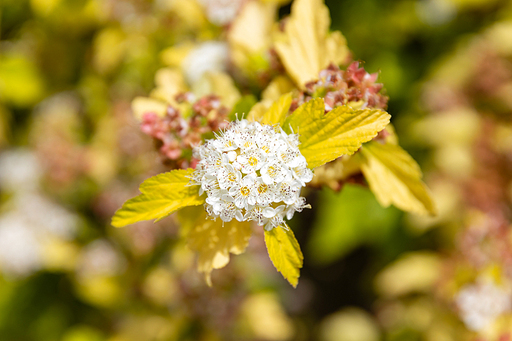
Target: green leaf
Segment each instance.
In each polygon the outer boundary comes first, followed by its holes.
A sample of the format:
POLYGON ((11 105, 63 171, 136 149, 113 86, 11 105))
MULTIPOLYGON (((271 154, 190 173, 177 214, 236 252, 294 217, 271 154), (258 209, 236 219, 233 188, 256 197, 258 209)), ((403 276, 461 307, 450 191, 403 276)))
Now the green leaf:
POLYGON ((244 95, 235 105, 232 110, 229 116, 229 121, 235 121, 238 115, 239 120, 240 119, 244 116, 248 116, 247 115, 251 109, 257 102, 256 97, 252 95, 244 95))
POLYGON ((204 198, 199 196, 199 186, 188 186, 189 180, 187 176, 193 173, 193 169, 176 170, 158 175, 148 179, 141 184, 140 188, 141 194, 125 202, 121 208, 116 212, 112 219, 112 225, 116 227, 121 227, 141 221, 153 219, 160 220, 180 208, 188 206, 196 206, 204 203, 204 198))
POLYGON ((420 214, 427 214, 436 215, 436 209, 432 199, 426 186, 421 180, 422 174, 420 168, 411 156, 407 152, 397 145, 388 143, 384 144, 374 141, 364 144, 361 153, 363 160, 361 169, 372 191, 381 205, 386 206, 393 204, 400 209, 420 214))
POLYGON ((293 287, 297 286, 300 273, 303 263, 303 256, 298 243, 291 229, 286 229, 280 226, 269 231, 265 231, 265 242, 269 256, 274 266, 293 287))
POLYGON ((369 141, 376 136, 378 132, 384 129, 389 122, 390 114, 378 109, 370 109, 356 110, 348 106, 339 106, 325 114, 323 98, 316 98, 302 105, 289 116, 282 127, 288 133, 294 132, 299 134, 299 139, 301 143, 299 147, 307 161, 309 168, 315 168, 344 155, 351 155, 360 148, 363 143, 369 141))
POLYGON ((268 125, 277 124, 282 125, 286 118, 291 105, 292 99, 292 93, 288 93, 283 95, 275 102, 272 105, 269 109, 264 115, 262 119, 262 124, 270 124, 268 125))
POLYGON ((369 189, 359 185, 345 184, 342 190, 338 192, 325 188, 318 192, 315 220, 313 224, 307 246, 311 257, 310 261, 325 265, 337 260, 361 245, 381 246, 390 244, 390 238, 393 232, 397 228, 401 213, 396 207, 383 208, 369 189))

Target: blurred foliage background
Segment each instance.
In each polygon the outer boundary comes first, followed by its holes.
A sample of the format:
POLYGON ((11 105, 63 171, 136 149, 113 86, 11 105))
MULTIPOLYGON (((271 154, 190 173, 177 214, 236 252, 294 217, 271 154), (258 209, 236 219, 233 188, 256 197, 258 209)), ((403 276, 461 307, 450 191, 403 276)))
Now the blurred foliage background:
MULTIPOLYGON (((157 223, 139 223, 121 230, 110 227, 110 218, 123 201, 137 193, 137 186, 146 177, 165 170, 149 138, 141 132, 129 106, 136 96, 147 95, 154 86, 155 72, 167 63, 164 49, 187 40, 208 40, 222 33, 215 16, 197 15, 193 0, 3 0, 1 5, 0 68, 0 339, 9 341, 280 340, 368 341, 381 340, 512 340, 512 218, 512 2, 500 0, 326 0, 332 16, 332 28, 342 31, 356 60, 362 61, 367 71, 377 72, 390 100, 388 106, 401 143, 421 165, 440 212, 434 219, 405 214, 394 207, 382 208, 366 188, 348 184, 338 193, 327 188, 307 195, 314 208, 291 223, 306 256, 298 289, 288 286, 270 264, 262 239, 254 235, 247 253, 233 258, 230 265, 213 273, 214 287, 208 288, 194 268, 194 256, 178 238, 178 224, 174 216, 157 223)), ((287 16, 291 6, 284 1, 278 15, 287 16)), ((216 1, 226 7, 237 1, 216 1)))

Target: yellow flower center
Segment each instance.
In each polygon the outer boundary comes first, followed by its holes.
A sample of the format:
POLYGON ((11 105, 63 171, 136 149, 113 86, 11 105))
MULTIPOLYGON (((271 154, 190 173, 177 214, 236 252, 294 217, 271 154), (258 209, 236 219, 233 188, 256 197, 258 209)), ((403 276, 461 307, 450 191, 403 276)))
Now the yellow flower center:
POLYGON ((249 165, 252 166, 253 166, 257 165, 258 161, 253 155, 252 158, 251 156, 248 160, 249 165))
POLYGON ((276 175, 277 171, 275 167, 274 166, 270 166, 268 169, 268 172, 269 176, 274 177, 276 175))
POLYGON ((258 193, 261 194, 262 194, 268 191, 268 185, 264 184, 260 184, 258 187, 258 193))
POLYGON ((242 187, 240 190, 241 194, 244 196, 248 196, 250 192, 249 188, 247 187, 242 187))
POLYGON ((228 176, 228 180, 232 182, 236 181, 236 175, 234 173, 230 173, 228 176))
POLYGON ((261 149, 266 153, 268 154, 270 152, 270 148, 267 146, 263 146, 261 149))

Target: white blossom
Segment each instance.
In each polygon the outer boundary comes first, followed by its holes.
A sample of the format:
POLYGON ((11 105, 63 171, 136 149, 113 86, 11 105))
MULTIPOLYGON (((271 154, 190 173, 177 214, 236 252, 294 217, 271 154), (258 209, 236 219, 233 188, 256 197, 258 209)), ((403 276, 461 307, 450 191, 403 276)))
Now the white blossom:
POLYGON ((253 221, 269 230, 276 227, 285 225, 284 217, 291 218, 295 212, 310 207, 300 195, 301 188, 312 179, 313 175, 299 149, 298 135, 294 134, 287 135, 279 126, 263 125, 245 120, 232 122, 227 130, 220 133, 215 138, 195 148, 194 153, 200 160, 195 171, 191 176, 191 185, 201 185, 200 193, 207 192, 205 210, 212 219, 220 218, 224 223, 236 219, 240 221, 253 221))
POLYGON ((214 72, 225 71, 228 59, 228 47, 226 43, 214 41, 208 41, 201 44, 190 52, 182 65, 187 81, 191 84, 196 84, 206 72, 214 72))
POLYGON ((237 14, 243 3, 243 0, 200 0, 200 3, 205 7, 207 18, 208 16, 209 21, 217 25, 222 26, 228 24, 234 20, 237 14))
POLYGON ((474 331, 478 331, 483 329, 490 325, 497 318, 502 314, 512 309, 512 297, 510 291, 498 287, 492 283, 481 281, 475 284, 465 286, 456 295, 455 300, 459 309, 459 313, 467 328, 474 331))
POLYGON ((125 267, 125 260, 117 250, 112 246, 110 242, 105 239, 98 239, 85 246, 79 259, 78 272, 79 276, 84 277, 107 276, 113 276, 119 274, 125 267))
POLYGON ((32 190, 38 187, 41 174, 41 168, 34 154, 28 150, 19 148, 19 149, 4 151, 0 156, 0 186, 5 190, 15 192, 23 190, 32 190))

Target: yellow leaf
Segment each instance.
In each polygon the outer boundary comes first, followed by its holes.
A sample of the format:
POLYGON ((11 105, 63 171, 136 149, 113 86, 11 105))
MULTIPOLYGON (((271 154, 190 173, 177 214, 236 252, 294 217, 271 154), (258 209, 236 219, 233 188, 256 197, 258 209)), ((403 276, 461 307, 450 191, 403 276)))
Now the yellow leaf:
POLYGON ((388 297, 394 297, 415 292, 421 292, 430 291, 434 285, 438 282, 441 273, 442 263, 440 256, 431 252, 426 252, 422 251, 404 254, 397 260, 389 265, 377 275, 375 281, 376 291, 383 296, 388 297))
POLYGON ((255 104, 251 109, 247 115, 247 120, 251 121, 255 122, 254 121, 258 122, 262 120, 265 114, 268 110, 271 105, 271 101, 265 100, 264 100, 255 104))
POLYGON ((241 95, 234 83, 233 79, 227 74, 223 72, 219 72, 209 71, 204 74, 199 81, 194 84, 192 90, 197 97, 207 96, 213 94, 217 95, 221 98, 221 103, 231 108, 241 99, 241 95))
POLYGON ((116 227, 121 227, 144 220, 156 219, 157 221, 167 216, 176 210, 183 207, 200 205, 204 203, 204 198, 199 196, 199 186, 188 186, 189 180, 186 176, 190 175, 195 170, 191 169, 185 170, 176 170, 169 172, 160 174, 143 182, 140 187, 142 194, 127 201, 123 205, 115 214, 112 219, 112 225, 116 227))
POLYGON ((265 242, 269 256, 274 266, 293 287, 297 286, 300 273, 303 263, 303 256, 298 243, 291 229, 286 229, 280 226, 269 231, 265 230, 265 242))
POLYGON ((251 69, 251 62, 255 57, 266 55, 271 43, 271 32, 276 14, 276 5, 271 3, 255 2, 248 2, 237 16, 228 33, 228 41, 231 47, 232 59, 234 62, 242 71, 251 69))
POLYGON ((299 147, 308 164, 308 168, 315 168, 344 155, 351 155, 361 147, 362 143, 369 141, 376 136, 378 132, 384 129, 389 122, 390 115, 378 109, 371 109, 355 110, 347 106, 339 106, 325 114, 323 98, 316 98, 302 105, 289 116, 283 125, 283 129, 289 133, 293 131, 299 134, 300 143, 299 147))
POLYGON ((152 112, 153 113, 160 117, 164 117, 166 113, 167 109, 167 104, 162 101, 151 98, 143 97, 136 97, 132 102, 132 110, 134 115, 137 119, 141 120, 144 113, 152 112))
POLYGON ((282 125, 286 118, 290 108, 292 100, 292 96, 291 92, 281 96, 269 109, 264 115, 261 122, 263 124, 270 124, 268 125, 277 124, 282 125))
POLYGON ((192 41, 188 41, 183 43, 169 47, 164 50, 160 53, 160 58, 163 63, 171 67, 176 68, 181 67, 183 61, 192 50, 194 49, 195 45, 192 41))
POLYGON ((388 143, 384 144, 374 141, 364 145, 361 150, 361 154, 363 158, 361 169, 372 191, 381 205, 386 206, 393 204, 400 209, 420 214, 436 214, 436 209, 432 199, 426 186, 421 180, 422 174, 418 165, 407 152, 397 145, 388 143))
POLYGON ((150 97, 163 101, 176 107, 178 104, 175 99, 175 96, 180 93, 184 92, 188 90, 184 77, 181 71, 177 69, 169 68, 162 68, 157 71, 155 78, 156 88, 151 91, 150 97))
POLYGON ((114 71, 122 61, 126 53, 128 47, 126 41, 126 34, 119 28, 109 27, 100 31, 95 38, 93 45, 94 49, 93 54, 93 66, 102 74, 106 74, 114 71))
POLYGON ((24 56, 9 55, 5 52, 0 59, 0 102, 7 104, 12 104, 21 107, 27 107, 35 105, 44 96, 45 86, 39 70, 36 65, 24 56))
POLYGON ((285 76, 276 76, 262 93, 262 100, 254 105, 246 116, 249 121, 255 121, 260 122, 263 118, 272 105, 284 95, 297 89, 295 87, 291 80, 285 76))
POLYGON ((272 80, 262 93, 262 99, 267 100, 275 101, 279 99, 283 95, 289 92, 296 90, 296 89, 292 81, 288 77, 281 75, 279 75, 272 80))
POLYGON ((295 0, 292 6, 291 15, 286 22, 284 33, 280 32, 276 34, 275 41, 275 48, 289 75, 291 75, 299 87, 304 87, 305 83, 318 78, 318 74, 320 70, 327 67, 330 63, 341 64, 347 59, 349 53, 345 39, 340 32, 335 32, 329 35, 330 18, 328 9, 324 4, 322 0, 295 0))
POLYGON ((230 259, 229 252, 237 255, 244 252, 248 244, 252 232, 250 222, 239 222, 236 220, 224 223, 219 219, 215 221, 208 219, 203 209, 200 215, 187 217, 191 220, 194 220, 194 224, 190 229, 186 237, 188 246, 193 250, 198 252, 198 271, 205 274, 208 285, 211 285, 210 275, 213 269, 220 269, 228 264, 230 259))

